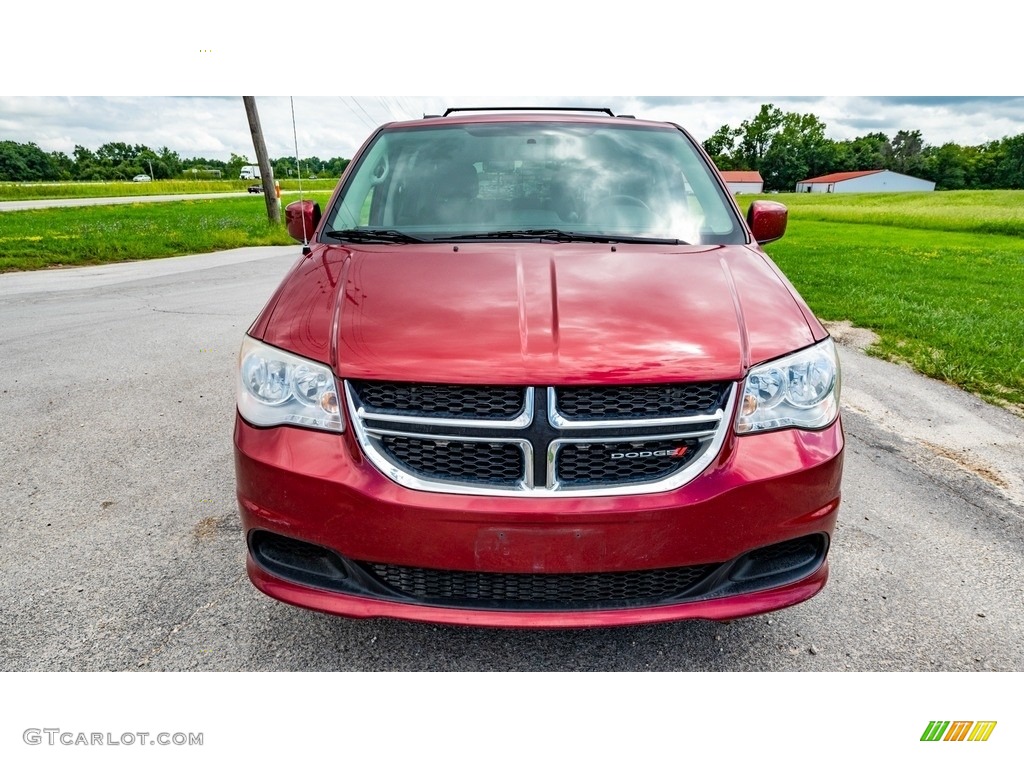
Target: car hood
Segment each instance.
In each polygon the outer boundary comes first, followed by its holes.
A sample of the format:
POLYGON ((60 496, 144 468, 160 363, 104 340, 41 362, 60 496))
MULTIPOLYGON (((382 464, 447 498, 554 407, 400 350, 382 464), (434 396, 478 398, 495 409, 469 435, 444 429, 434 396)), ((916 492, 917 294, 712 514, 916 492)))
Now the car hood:
POLYGON ((295 267, 251 332, 269 343, 331 365, 340 377, 454 383, 591 383, 738 380, 751 365, 809 345, 825 334, 776 267, 756 248, 744 246, 684 246, 492 243, 474 244, 377 245, 349 247, 319 245, 295 267))

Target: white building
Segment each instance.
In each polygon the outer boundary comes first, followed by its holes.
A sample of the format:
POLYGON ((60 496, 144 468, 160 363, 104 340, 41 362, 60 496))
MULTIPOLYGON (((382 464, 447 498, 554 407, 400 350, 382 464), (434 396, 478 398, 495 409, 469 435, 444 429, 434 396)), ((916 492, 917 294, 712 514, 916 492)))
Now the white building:
POLYGON ((865 192, 923 192, 934 191, 935 183, 930 181, 886 170, 870 170, 835 173, 803 180, 797 183, 796 192, 828 193, 865 192))
POLYGON ((758 171, 721 171, 720 174, 727 185, 731 194, 735 195, 740 194, 759 194, 763 192, 763 180, 758 171))

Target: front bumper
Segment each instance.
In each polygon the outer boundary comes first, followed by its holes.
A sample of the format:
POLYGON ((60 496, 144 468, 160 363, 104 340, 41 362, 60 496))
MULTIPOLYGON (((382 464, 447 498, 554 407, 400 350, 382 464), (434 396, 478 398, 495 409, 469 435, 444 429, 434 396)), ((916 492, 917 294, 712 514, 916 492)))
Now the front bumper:
POLYGON ((253 583, 270 596, 300 606, 350 617, 386 617, 477 626, 556 627, 608 626, 696 618, 723 620, 770 611, 806 600, 823 588, 828 572, 826 556, 839 505, 843 439, 840 421, 816 433, 791 430, 728 438, 719 456, 703 474, 677 491, 616 497, 528 499, 455 495, 409 490, 387 480, 361 456, 351 437, 291 427, 258 429, 237 418, 235 433, 237 491, 249 551, 248 570, 253 583), (375 583, 369 564, 395 570, 493 582, 496 574, 515 575, 514 582, 559 581, 559 575, 649 573, 698 566, 710 568, 676 598, 632 595, 589 603, 571 596, 545 602, 532 593, 526 598, 508 599, 508 593, 446 592, 436 594, 375 583), (733 579, 736 569, 760 549, 796 540, 816 540, 818 553, 776 573, 733 579), (285 566, 252 547, 277 536, 327 551, 327 560, 336 557, 340 576, 285 566))

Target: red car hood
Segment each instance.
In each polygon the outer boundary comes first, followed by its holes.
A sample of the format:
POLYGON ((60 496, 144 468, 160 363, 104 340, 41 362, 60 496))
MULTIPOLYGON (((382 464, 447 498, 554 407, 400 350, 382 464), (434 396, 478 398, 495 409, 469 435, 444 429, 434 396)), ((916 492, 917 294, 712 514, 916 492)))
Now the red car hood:
POLYGON ((739 380, 750 365, 809 345, 825 334, 785 279, 760 251, 744 246, 665 247, 574 243, 549 245, 496 244, 319 246, 295 267, 252 330, 269 343, 332 365, 340 377, 460 383, 587 383, 739 380))

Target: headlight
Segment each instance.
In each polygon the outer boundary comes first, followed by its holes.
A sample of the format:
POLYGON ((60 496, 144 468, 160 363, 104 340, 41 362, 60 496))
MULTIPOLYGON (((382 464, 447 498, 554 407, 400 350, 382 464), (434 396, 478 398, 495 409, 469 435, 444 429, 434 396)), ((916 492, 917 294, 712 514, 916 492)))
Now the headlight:
POLYGON ((334 375, 328 367, 259 342, 247 336, 243 342, 239 356, 237 391, 237 405, 240 413, 245 420, 257 426, 272 426, 284 424, 293 424, 341 432, 344 427, 334 375))
POLYGON ((827 339, 818 345, 781 359, 760 365, 751 369, 746 379, 743 395, 736 421, 736 432, 746 433, 792 427, 808 429, 822 428, 833 422, 839 411, 840 371, 839 362, 832 339, 827 339))

